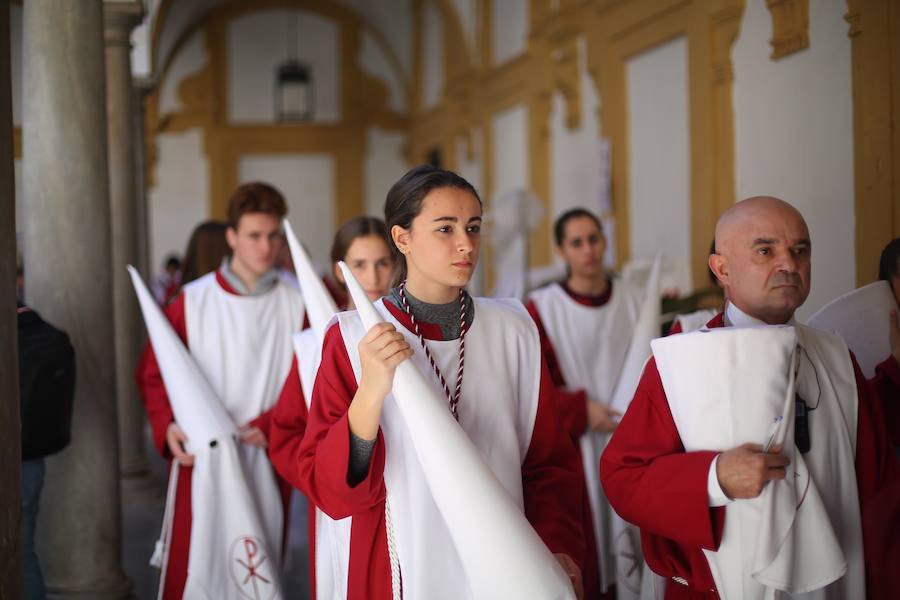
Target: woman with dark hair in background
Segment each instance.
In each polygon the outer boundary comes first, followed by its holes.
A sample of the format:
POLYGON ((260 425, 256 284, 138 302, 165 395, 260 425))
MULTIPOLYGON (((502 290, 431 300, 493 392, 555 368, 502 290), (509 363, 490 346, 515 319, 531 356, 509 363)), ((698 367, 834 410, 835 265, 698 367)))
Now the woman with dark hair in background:
MULTIPOLYGON (((615 598, 614 586, 625 587, 627 582, 617 580, 617 573, 629 573, 629 569, 616 569, 616 542, 614 534, 614 517, 600 486, 598 468, 599 457, 621 414, 609 405, 619 377, 639 313, 641 292, 621 280, 610 277, 603 266, 606 242, 600 219, 587 209, 574 208, 558 216, 554 228, 556 251, 567 267, 566 279, 531 292, 527 308, 538 329, 543 353, 556 389, 560 416, 574 442, 580 448, 586 485, 584 528, 586 551, 584 575, 586 598, 615 598)), ((641 568, 631 570, 640 578, 641 568)))
MULTIPOLYGON (((374 217, 360 216, 349 220, 336 232, 331 251, 334 277, 346 294, 346 286, 343 275, 337 263, 345 262, 373 302, 377 300, 388 293, 396 262, 391 252, 391 242, 384 222, 374 217)), ((347 309, 354 309, 353 302, 348 296, 347 309)))
MULTIPOLYGON (((374 217, 358 216, 347 221, 335 233, 330 255, 333 265, 335 279, 343 289, 339 291, 347 298, 343 277, 337 262, 346 262, 369 296, 370 300, 375 301, 388 293, 395 263, 390 250, 389 240, 384 222, 374 217)), ((301 361, 301 352, 297 350, 298 373, 287 381, 273 413, 270 437, 269 456, 280 475, 294 487, 303 491, 302 484, 297 467, 299 459, 299 450, 306 428, 308 413, 306 395, 313 390, 304 388, 300 374, 306 366, 301 361)), ((327 534, 316 530, 316 518, 310 502, 308 516, 311 580, 313 584, 312 597, 329 597, 327 590, 334 590, 335 582, 331 581, 331 566, 324 560, 317 570, 316 557, 323 557, 322 550, 317 550, 317 545, 328 544, 327 534)))
POLYGON ((182 266, 181 283, 184 285, 218 269, 223 259, 231 253, 226 237, 227 223, 212 220, 208 220, 198 225, 192 233, 189 239, 182 266))

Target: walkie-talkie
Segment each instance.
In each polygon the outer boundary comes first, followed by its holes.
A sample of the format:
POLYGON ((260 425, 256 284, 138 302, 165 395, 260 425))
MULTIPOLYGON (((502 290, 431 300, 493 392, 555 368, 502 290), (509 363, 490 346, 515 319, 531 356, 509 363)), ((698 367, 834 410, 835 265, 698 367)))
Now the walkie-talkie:
POLYGON ((794 439, 797 449, 803 454, 807 453, 811 447, 808 412, 808 408, 806 403, 799 395, 795 394, 795 409, 794 432, 794 439))

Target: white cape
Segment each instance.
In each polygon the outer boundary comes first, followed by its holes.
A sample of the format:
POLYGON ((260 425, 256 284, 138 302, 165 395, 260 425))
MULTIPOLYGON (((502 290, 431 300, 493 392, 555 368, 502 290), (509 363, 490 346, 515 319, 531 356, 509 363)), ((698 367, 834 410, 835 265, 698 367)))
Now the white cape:
MULTIPOLYGON (((248 598, 281 599, 280 558, 282 515, 265 513, 260 510, 258 488, 268 483, 275 490, 277 485, 264 453, 245 453, 235 437, 236 427, 192 357, 154 301, 134 268, 129 266, 129 270, 176 420, 188 438, 187 451, 195 456, 191 492, 194 509, 184 598, 190 600, 244 600, 248 598), (247 463, 248 457, 251 462, 267 461, 263 468, 247 463)), ((168 563, 168 543, 178 465, 174 461, 160 546, 154 556, 159 567, 168 563)), ((164 573, 158 590, 161 599, 165 578, 164 573)))
POLYGON ((727 507, 723 536, 717 552, 704 550, 720 596, 728 600, 769 600, 779 591, 801 598, 863 598, 861 531, 855 479, 855 384, 844 382, 849 355, 827 340, 818 340, 814 332, 802 326, 706 329, 656 340, 651 344, 671 412, 686 452, 705 450, 723 451, 747 443, 766 444, 771 434, 791 461, 785 480, 769 482, 757 498, 732 501, 727 507), (816 406, 809 412, 812 450, 803 456, 794 445, 795 392, 816 406), (808 386, 812 380, 819 384, 818 394, 810 393, 808 386))

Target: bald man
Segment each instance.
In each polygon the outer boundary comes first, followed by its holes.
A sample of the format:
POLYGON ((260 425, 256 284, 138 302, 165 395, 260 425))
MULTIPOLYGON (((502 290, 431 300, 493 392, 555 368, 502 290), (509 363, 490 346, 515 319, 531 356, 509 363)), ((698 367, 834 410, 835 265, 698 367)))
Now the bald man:
MULTIPOLYGON (((709 257, 709 266, 723 286, 729 301, 727 308, 708 323, 709 328, 792 324, 812 353, 825 357, 824 372, 844 374, 843 379, 819 394, 824 405, 798 419, 812 431, 809 448, 801 449, 802 436, 797 434, 798 446, 824 499, 848 564, 847 574, 833 584, 802 596, 806 598, 887 598, 883 583, 867 582, 863 573, 881 557, 864 557, 873 564, 864 566, 859 540, 865 536, 860 515, 883 492, 883 483, 896 478, 896 466, 883 425, 873 414, 874 401, 867 383, 847 348, 835 337, 795 324, 794 312, 806 300, 810 286, 811 239, 804 219, 794 207, 776 198, 756 197, 739 202, 724 213, 716 226, 716 252, 709 257), (855 448, 848 442, 842 456, 835 456, 837 438, 855 440, 855 448), (854 431, 841 416, 845 410, 856 414, 854 431), (829 475, 816 481, 817 464, 829 475), (819 344, 832 352, 813 350, 819 344), (849 509, 845 495, 850 490, 849 509), (836 499, 844 493, 843 504, 836 499)), ((765 453, 759 446, 745 445, 724 451, 686 451, 673 417, 655 359, 649 360, 632 402, 600 462, 601 481, 612 506, 622 517, 641 528, 643 549, 648 565, 667 579, 666 600, 722 598, 703 550, 718 551, 729 504, 759 496, 769 481, 783 479, 789 458, 773 449, 765 453)), ((816 370, 800 370, 796 389, 805 391, 816 370)), ((751 584, 742 599, 764 597, 751 584)), ((729 427, 730 423, 709 423, 709 427, 729 427)), ((823 380, 829 383, 833 380, 823 372, 823 380)))

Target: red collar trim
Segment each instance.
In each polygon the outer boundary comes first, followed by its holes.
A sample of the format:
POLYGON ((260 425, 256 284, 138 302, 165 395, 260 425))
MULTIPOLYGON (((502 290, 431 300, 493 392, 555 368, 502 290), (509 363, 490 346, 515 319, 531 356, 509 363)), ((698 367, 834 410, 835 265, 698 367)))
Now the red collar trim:
MULTIPOLYGON (((409 316, 401 309, 386 299, 385 298, 384 304, 393 317, 399 321, 407 330, 414 333, 415 329, 409 316)), ((418 321, 420 331, 426 339, 438 341, 444 341, 440 325, 418 321)))
POLYGON ((707 323, 707 328, 719 328, 727 326, 724 321, 724 312, 720 312, 707 323))
POLYGON ((243 296, 237 290, 236 291, 218 269, 215 273, 216 281, 223 290, 230 294, 238 296, 243 296))
POLYGON ((580 294, 572 290, 567 284, 565 280, 559 284, 569 297, 577 303, 589 307, 601 307, 608 303, 611 298, 613 290, 613 280, 609 277, 607 290, 602 294, 597 296, 580 294))

